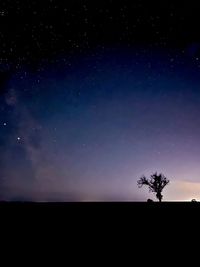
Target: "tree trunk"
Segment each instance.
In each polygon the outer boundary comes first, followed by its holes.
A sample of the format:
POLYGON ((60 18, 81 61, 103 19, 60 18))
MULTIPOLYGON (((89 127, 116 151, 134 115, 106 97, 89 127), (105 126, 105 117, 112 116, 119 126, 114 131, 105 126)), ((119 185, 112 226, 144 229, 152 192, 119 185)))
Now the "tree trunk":
POLYGON ((159 191, 156 196, 158 199, 160 203, 162 200, 162 195, 159 191))

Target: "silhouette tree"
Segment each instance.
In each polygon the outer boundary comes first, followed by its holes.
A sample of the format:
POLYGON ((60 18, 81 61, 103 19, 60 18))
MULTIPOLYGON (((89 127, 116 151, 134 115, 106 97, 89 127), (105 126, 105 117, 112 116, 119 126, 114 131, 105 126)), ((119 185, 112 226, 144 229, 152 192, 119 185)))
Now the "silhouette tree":
POLYGON ((157 194, 156 195, 156 196, 160 203, 162 201, 163 195, 161 193, 164 188, 169 182, 169 180, 161 173, 162 174, 157 174, 157 172, 153 174, 152 174, 149 179, 144 176, 141 177, 137 182, 139 188, 140 188, 144 185, 147 185, 149 187, 149 191, 157 194))

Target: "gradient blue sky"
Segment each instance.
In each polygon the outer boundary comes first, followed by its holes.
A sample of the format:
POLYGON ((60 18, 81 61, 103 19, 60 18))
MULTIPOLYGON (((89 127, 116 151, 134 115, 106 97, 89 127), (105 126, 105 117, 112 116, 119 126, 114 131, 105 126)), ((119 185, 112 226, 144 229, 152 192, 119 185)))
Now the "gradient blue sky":
POLYGON ((58 58, 56 64, 41 65, 41 69, 39 75, 24 65, 20 72, 12 75, 1 98, 0 136, 1 170, 1 181, 0 198, 6 200, 60 201, 121 200, 146 201, 149 197, 154 198, 153 194, 149 194, 147 188, 138 189, 136 182, 141 175, 149 175, 156 171, 161 172, 170 179, 170 183, 164 191, 164 200, 189 200, 193 198, 199 199, 200 185, 200 172, 199 168, 200 148, 200 90, 199 66, 198 59, 189 53, 175 50, 172 54, 165 50, 146 50, 141 47, 133 49, 117 48, 110 48, 103 52, 95 50, 86 56, 75 58, 67 65, 63 54, 58 58))

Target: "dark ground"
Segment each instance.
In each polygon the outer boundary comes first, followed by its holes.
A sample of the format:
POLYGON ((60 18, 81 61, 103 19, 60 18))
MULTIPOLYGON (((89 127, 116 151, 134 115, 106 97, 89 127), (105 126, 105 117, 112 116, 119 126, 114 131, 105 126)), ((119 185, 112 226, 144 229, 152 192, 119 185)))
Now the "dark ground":
POLYGON ((50 245, 57 246, 54 240, 63 240, 62 249, 68 244, 76 250, 77 246, 82 250, 83 248, 87 249, 87 242, 95 249, 94 244, 98 243, 101 247, 105 245, 109 247, 109 240, 117 246, 123 247, 127 244, 131 251, 135 245, 138 250, 149 248, 153 249, 152 242, 155 242, 156 246, 162 246, 168 244, 168 239, 171 244, 178 241, 185 240, 186 235, 190 237, 195 236, 199 225, 200 203, 184 202, 166 202, 160 203, 156 202, 152 203, 140 202, 115 202, 111 203, 99 202, 93 203, 89 202, 85 203, 36 203, 0 202, 0 227, 2 235, 8 241, 8 236, 17 244, 23 237, 24 243, 29 242, 30 238, 36 240, 36 244, 40 240, 48 241, 50 245))
POLYGON ((162 216, 166 218, 171 216, 175 217, 180 218, 179 216, 196 215, 200 214, 200 202, 161 202, 163 203, 155 202, 151 203, 143 202, 65 202, 55 203, 57 202, 47 203, 19 202, 0 202, 0 209, 1 219, 4 214, 5 216, 14 219, 20 219, 20 216, 25 217, 27 219, 32 217, 36 218, 45 219, 63 219, 69 221, 77 220, 80 221, 107 220, 118 220, 125 219, 123 220, 135 219, 139 219, 144 216, 145 219, 151 219, 154 217, 158 217, 162 216))

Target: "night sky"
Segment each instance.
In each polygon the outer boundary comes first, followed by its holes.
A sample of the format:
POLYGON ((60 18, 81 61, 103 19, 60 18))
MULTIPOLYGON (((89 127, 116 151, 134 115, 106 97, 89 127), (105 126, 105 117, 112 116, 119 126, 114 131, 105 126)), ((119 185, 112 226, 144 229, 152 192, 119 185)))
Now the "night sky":
POLYGON ((53 0, 25 1, 1 0, 0 5, 0 200, 21 201, 142 201, 156 196, 150 195, 147 188, 138 189, 137 181, 141 175, 150 175, 156 171, 161 172, 171 181, 163 192, 165 201, 185 201, 193 198, 200 199, 200 29, 200 19, 197 1, 131 1, 125 0, 117 1, 111 0, 87 1, 77 0, 59 1, 53 0))

